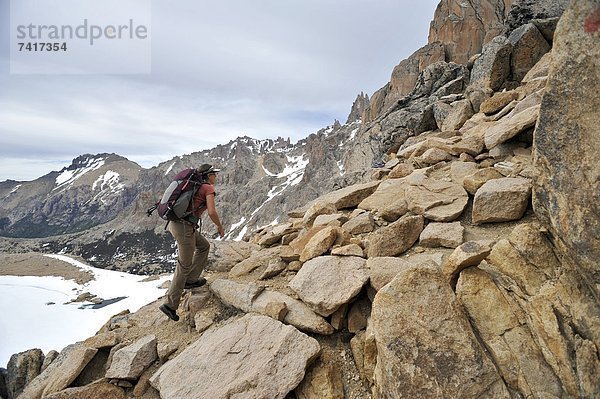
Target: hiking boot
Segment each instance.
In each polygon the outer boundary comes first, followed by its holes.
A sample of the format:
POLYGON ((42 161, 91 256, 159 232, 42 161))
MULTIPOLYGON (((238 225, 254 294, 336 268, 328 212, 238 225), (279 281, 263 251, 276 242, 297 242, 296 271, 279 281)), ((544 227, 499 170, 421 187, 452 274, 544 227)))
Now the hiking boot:
POLYGON ((202 286, 206 283, 206 279, 202 277, 201 276, 198 280, 191 282, 189 282, 185 283, 184 288, 184 289, 188 289, 197 288, 202 286))
POLYGON ((168 306, 165 304, 164 304, 159 307, 159 308, 163 313, 167 315, 170 319, 174 321, 178 321, 179 320, 179 316, 177 315, 176 311, 172 309, 168 306))

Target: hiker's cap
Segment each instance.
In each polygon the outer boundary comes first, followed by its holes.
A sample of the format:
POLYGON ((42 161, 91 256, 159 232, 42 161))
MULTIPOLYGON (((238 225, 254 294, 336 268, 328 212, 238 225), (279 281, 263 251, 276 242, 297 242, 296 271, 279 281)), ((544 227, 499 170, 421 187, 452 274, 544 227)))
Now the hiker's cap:
POLYGON ((207 164, 202 164, 201 166, 197 168, 197 171, 201 174, 207 174, 220 172, 220 169, 217 169, 212 166, 213 165, 207 164))

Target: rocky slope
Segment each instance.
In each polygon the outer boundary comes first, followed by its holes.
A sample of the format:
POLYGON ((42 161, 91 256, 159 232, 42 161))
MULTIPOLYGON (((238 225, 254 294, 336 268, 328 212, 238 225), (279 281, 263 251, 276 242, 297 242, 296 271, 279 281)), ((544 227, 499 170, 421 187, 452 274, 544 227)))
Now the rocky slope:
MULTIPOLYGON (((289 211, 288 216, 247 236, 248 242, 216 242, 207 276, 211 286, 188 291, 179 310, 182 320, 171 323, 152 303, 134 314, 114 315, 95 336, 64 349, 58 356, 34 350, 13 356, 6 372, 0 373, 0 396, 28 398, 159 398, 203 397, 312 398, 589 398, 600 396, 599 371, 600 331, 598 209, 598 113, 600 5, 592 0, 572 2, 558 24, 551 46, 534 23, 520 25, 484 45, 480 56, 469 66, 442 61, 423 68, 413 92, 356 131, 341 125, 305 140, 326 167, 305 166, 302 181, 309 185, 341 160, 345 171, 369 170, 370 179, 305 199, 305 205, 289 211), (343 150, 340 160, 315 145, 328 145, 335 131, 348 134, 365 155, 343 150), (383 153, 385 165, 371 170, 371 160, 383 153), (525 70, 522 80, 513 79, 525 70)), ((272 173, 283 173, 275 158, 265 169, 272 173)), ((298 155, 284 152, 281 161, 298 155)), ((238 176, 223 174, 228 183, 238 176)), ((154 179, 147 177, 149 193, 154 179)))
MULTIPOLYGON (((6 237, 42 237, 36 240, 7 240, 0 243, 3 249, 14 251, 36 250, 51 251, 63 250, 83 257, 96 266, 121 269, 141 273, 171 269, 168 260, 173 252, 169 238, 161 234, 163 225, 158 218, 146 219, 143 212, 154 203, 176 170, 208 162, 223 168, 219 189, 219 207, 229 238, 239 238, 260 227, 279 221, 285 213, 329 191, 368 179, 370 167, 395 151, 408 138, 429 130, 452 130, 478 109, 481 102, 496 90, 515 87, 527 71, 549 48, 556 22, 567 1, 524 1, 440 2, 431 25, 430 43, 399 63, 387 84, 370 98, 362 93, 358 96, 344 125, 337 122, 294 144, 282 139, 261 141, 243 137, 212 149, 180 156, 147 170, 114 155, 82 156, 61 172, 53 172, 32 182, 2 182, 0 188, 0 234, 6 237), (487 82, 478 77, 484 65, 510 56, 514 59, 487 82), (492 47, 477 60, 473 57, 499 32, 505 32, 505 39, 496 38, 492 47), (461 27, 477 31, 476 35, 461 35, 461 27), (61 184, 68 176, 76 180, 76 184, 61 184), (107 181, 99 185, 101 179, 108 179, 118 190, 111 189, 107 181), (94 162, 108 162, 95 170, 94 162), (477 37, 477 44, 462 42, 477 37), (466 65, 459 63, 469 59, 466 65)), ((205 226, 209 235, 216 232, 209 221, 205 226)))

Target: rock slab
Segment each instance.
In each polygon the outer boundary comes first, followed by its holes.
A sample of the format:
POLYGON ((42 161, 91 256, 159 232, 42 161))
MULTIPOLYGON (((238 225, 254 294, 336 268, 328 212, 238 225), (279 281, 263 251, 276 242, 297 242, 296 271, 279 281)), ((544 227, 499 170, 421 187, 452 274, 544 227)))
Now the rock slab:
MULTIPOLYGON (((600 257, 600 165, 597 158, 600 153, 600 136, 597 131, 600 124, 600 97, 597 92, 600 85, 600 47, 598 18, 600 10, 597 2, 591 1, 572 2, 559 22, 555 33, 552 54, 553 59, 534 137, 534 164, 540 175, 534 180, 533 197, 534 212, 547 226, 567 254, 587 276, 592 285, 600 286, 600 269, 597 264, 600 257)), ((596 288, 596 298, 600 294, 596 288)))
POLYGON ((377 346, 377 364, 375 368, 374 397, 423 399, 436 398, 460 398, 464 399, 487 398, 510 398, 510 394, 485 351, 480 345, 450 286, 436 266, 429 267, 415 267, 404 270, 378 292, 374 299, 371 320, 377 346))
POLYGON ((89 348, 81 344, 74 344, 63 349, 57 359, 53 362, 37 377, 29 384, 25 388, 19 398, 24 399, 37 399, 65 389, 73 382, 98 351, 97 349, 89 348))
POLYGON ((424 225, 424 220, 422 216, 405 216, 390 225, 379 229, 369 237, 369 245, 367 251, 368 258, 375 257, 396 256, 406 251, 418 240, 419 236, 423 229, 424 225))
POLYGON ((110 368, 106 371, 106 378, 131 379, 138 379, 144 370, 158 358, 157 349, 157 343, 156 336, 152 335, 148 335, 139 339, 135 342, 115 352, 110 368))
POLYGON ((502 178, 488 181, 479 188, 474 197, 472 219, 474 223, 502 222, 521 219, 529 203, 529 199, 531 194, 531 183, 529 179, 519 178, 502 178))
POLYGON ((359 293, 368 280, 368 274, 365 267, 367 262, 359 257, 322 256, 305 263, 296 276, 290 281, 289 285, 309 307, 322 316, 328 316, 335 312, 339 307, 348 302, 359 293))
POLYGON ((254 315, 247 315, 222 327, 209 330, 174 359, 162 366, 150 379, 151 384, 159 391, 161 399, 202 398, 224 399, 235 398, 265 398, 282 399, 303 380, 307 366, 320 354, 320 346, 316 340, 300 332, 294 327, 285 325, 269 317, 254 315))

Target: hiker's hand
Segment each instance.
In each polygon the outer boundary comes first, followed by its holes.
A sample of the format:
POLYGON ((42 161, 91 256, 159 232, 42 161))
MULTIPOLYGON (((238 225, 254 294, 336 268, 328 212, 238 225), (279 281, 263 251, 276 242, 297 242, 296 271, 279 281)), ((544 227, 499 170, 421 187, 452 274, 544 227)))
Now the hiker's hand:
POLYGON ((222 238, 223 238, 225 234, 224 231, 224 229, 221 225, 218 229, 219 236, 222 238))

